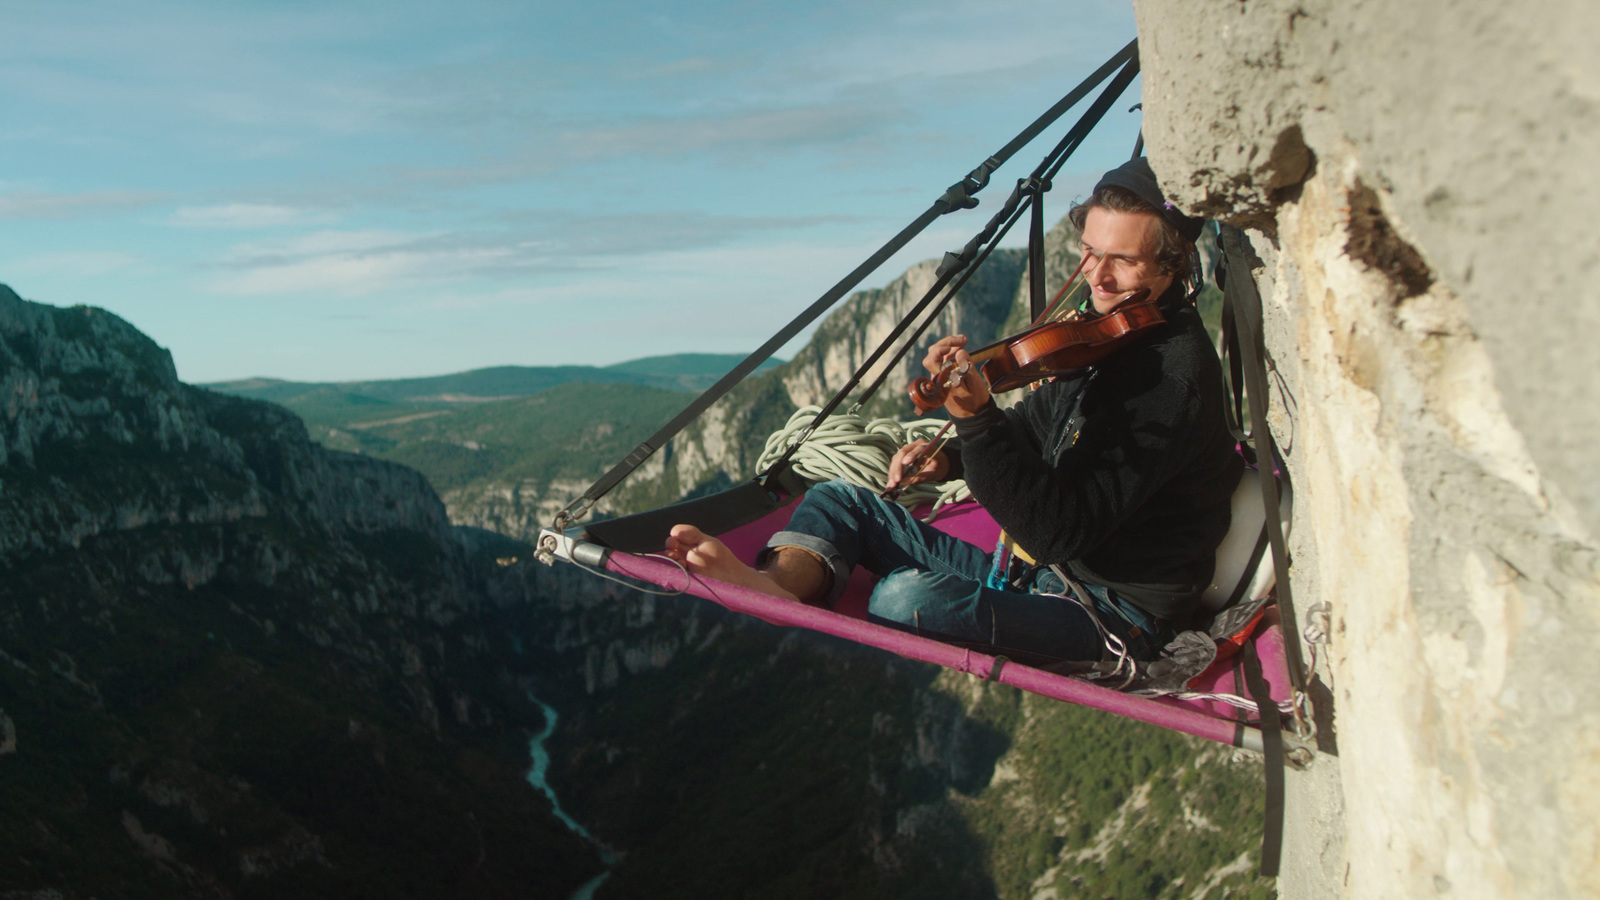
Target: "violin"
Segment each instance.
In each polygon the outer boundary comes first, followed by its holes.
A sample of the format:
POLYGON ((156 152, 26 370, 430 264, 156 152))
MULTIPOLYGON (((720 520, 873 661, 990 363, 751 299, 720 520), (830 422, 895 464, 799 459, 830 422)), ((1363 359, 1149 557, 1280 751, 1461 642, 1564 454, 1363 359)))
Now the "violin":
MULTIPOLYGON (((1142 289, 1126 295, 1112 312, 1090 319, 1072 319, 1041 324, 971 352, 969 356, 995 393, 1012 390, 1048 377, 1073 373, 1098 363, 1142 333, 1166 321, 1149 289, 1142 289)), ((925 377, 913 380, 907 388, 918 415, 925 415, 944 404, 952 387, 966 373, 947 370, 939 374, 942 379, 948 373, 953 377, 940 381, 925 377)))

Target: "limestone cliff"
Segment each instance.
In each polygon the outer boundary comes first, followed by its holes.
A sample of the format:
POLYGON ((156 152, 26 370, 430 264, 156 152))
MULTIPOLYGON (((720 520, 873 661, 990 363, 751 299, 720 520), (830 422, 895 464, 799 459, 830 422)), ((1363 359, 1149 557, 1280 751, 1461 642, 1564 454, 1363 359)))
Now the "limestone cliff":
POLYGON ((1518 8, 1491 4, 1282 2, 1199 4, 1137 0, 1147 142, 1162 184, 1184 208, 1253 229, 1274 368, 1280 377, 1273 415, 1297 490, 1292 566, 1302 611, 1326 603, 1332 627, 1318 680, 1333 687, 1338 756, 1323 755, 1295 779, 1285 897, 1585 897, 1600 894, 1600 709, 1588 690, 1600 626, 1600 484, 1594 466, 1600 411, 1594 393, 1600 318, 1590 211, 1600 202, 1600 179, 1590 157, 1600 138, 1600 17, 1577 1, 1518 8))
POLYGON ((0 893, 33 896, 390 896, 414 891, 433 896, 521 896, 529 885, 568 891, 599 868, 598 858, 551 816, 547 801, 522 781, 527 729, 540 719, 510 674, 485 648, 486 581, 421 475, 397 465, 325 450, 309 442, 299 420, 277 406, 205 392, 178 382, 168 353, 117 317, 90 307, 62 309, 31 303, 0 287, 0 685, 0 893))

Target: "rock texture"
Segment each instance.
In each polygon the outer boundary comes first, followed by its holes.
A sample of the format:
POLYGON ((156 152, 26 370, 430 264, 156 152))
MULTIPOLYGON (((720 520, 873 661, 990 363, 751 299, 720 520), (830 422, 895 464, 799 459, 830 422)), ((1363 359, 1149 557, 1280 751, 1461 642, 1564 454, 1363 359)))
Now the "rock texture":
POLYGON ((117 317, 91 307, 60 309, 24 301, 0 285, 0 679, 0 893, 6 896, 523 896, 528 889, 568 893, 600 868, 599 857, 552 816, 548 802, 522 780, 527 729, 540 721, 513 675, 489 649, 484 624, 494 567, 479 565, 421 475, 402 466, 317 447, 294 416, 271 404, 214 394, 178 382, 168 353, 117 317))
POLYGON ((1600 254, 1587 220, 1600 198, 1600 176, 1589 157, 1600 140, 1600 18, 1578 1, 1517 8, 1487 4, 1255 1, 1210 5, 1138 0, 1147 143, 1165 189, 1184 208, 1254 229, 1272 358, 1281 380, 1274 417, 1297 489, 1293 571, 1302 610, 1329 603, 1332 639, 1321 678, 1333 684, 1338 757, 1321 756, 1303 778, 1283 887, 1285 897, 1579 897, 1600 894, 1600 707, 1586 690, 1600 626, 1600 478, 1595 467, 1600 411, 1594 395, 1600 313, 1593 283, 1600 254), (1343 789, 1320 795, 1312 782, 1333 770, 1343 789), (1310 818, 1343 807, 1343 818, 1310 818))
MULTIPOLYGON (((852 295, 818 327, 808 345, 783 368, 781 379, 790 402, 797 406, 824 404, 850 377, 868 356, 937 281, 938 261, 928 260, 914 266, 883 289, 868 290, 852 295)), ((913 377, 925 374, 921 361, 929 345, 948 334, 965 334, 978 344, 989 342, 1012 311, 1018 282, 1026 267, 1024 250, 1000 250, 992 254, 952 302, 928 325, 912 350, 901 356, 884 382, 881 392, 903 408, 905 384, 913 377)), ((862 384, 869 385, 884 375, 885 365, 882 361, 868 370, 862 384)))

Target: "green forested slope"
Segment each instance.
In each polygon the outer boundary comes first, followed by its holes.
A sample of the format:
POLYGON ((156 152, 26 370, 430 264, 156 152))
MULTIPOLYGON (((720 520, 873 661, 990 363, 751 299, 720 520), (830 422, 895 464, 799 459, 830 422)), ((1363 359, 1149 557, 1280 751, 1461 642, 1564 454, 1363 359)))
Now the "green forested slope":
POLYGON ((0 417, 0 853, 0 896, 11 898, 470 898, 566 895, 601 868, 599 855, 562 825, 545 796, 524 781, 528 730, 542 724, 541 712, 486 646, 487 580, 499 573, 492 560, 471 555, 423 478, 405 467, 316 447, 295 418, 277 406, 184 386, 165 351, 116 316, 90 307, 63 309, 28 303, 0 285, 0 380, 14 389, 0 417))
POLYGON ((568 383, 529 397, 415 412, 372 420, 336 425, 307 421, 314 437, 327 446, 360 452, 409 465, 424 473, 439 492, 455 490, 492 476, 497 481, 531 479, 543 482, 563 476, 599 475, 689 402, 693 395, 633 385, 568 383))
MULTIPOLYGON (((429 377, 326 383, 257 378, 200 385, 219 392, 277 403, 300 415, 311 426, 337 426, 533 395, 570 383, 634 385, 668 391, 700 391, 711 385, 743 358, 735 355, 688 353, 646 358, 605 366, 494 367, 429 377)), ((780 365, 780 361, 768 360, 762 369, 780 365)))

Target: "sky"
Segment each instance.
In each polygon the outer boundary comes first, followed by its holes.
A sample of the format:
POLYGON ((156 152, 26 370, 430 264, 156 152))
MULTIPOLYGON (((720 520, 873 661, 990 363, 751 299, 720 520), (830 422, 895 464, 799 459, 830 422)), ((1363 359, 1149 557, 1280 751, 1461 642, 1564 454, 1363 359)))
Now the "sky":
MULTIPOLYGON (((171 350, 182 380, 199 383, 263 376, 307 382, 427 376, 497 365, 609 364, 662 353, 751 351, 1135 36, 1131 7, 1083 0, 813 0, 806 3, 728 2, 298 0, 217 3, 89 0, 44 4, 0 1, 0 281, 31 301, 110 309, 171 350)), ((999 171, 976 210, 944 217, 861 285, 881 288, 913 264, 965 244, 1076 118, 1081 105, 999 171)), ((1050 223, 1132 149, 1139 125, 1137 81, 1058 176, 1045 205, 1050 223)))

